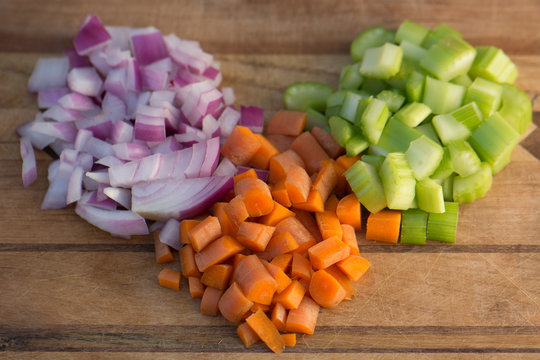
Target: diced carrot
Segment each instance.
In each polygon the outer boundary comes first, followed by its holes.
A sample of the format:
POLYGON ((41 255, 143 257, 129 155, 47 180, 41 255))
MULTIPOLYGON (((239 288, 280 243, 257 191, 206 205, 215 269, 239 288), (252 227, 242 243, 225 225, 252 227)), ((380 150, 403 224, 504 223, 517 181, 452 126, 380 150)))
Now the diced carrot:
POLYGON ((359 255, 359 250, 358 243, 355 230, 354 229, 351 225, 345 224, 341 224, 343 235, 342 239, 344 243, 348 245, 350 250, 350 254, 353 255, 359 255))
POLYGON ((270 312, 271 308, 271 306, 269 305, 257 303, 253 303, 253 305, 250 310, 253 313, 258 312, 256 311, 260 310, 266 313, 266 312, 270 312))
POLYGON ((233 266, 228 264, 216 264, 211 266, 203 272, 201 279, 201 283, 207 286, 210 286, 224 291, 228 284, 232 274, 233 266))
POLYGON ((259 179, 249 178, 244 178, 235 184, 234 187, 235 193, 243 197, 243 201, 250 217, 257 217, 265 215, 269 213, 273 210, 274 204, 270 190, 270 189, 266 183, 259 179))
POLYGON ((333 236, 313 246, 308 250, 309 257, 312 265, 315 269, 324 269, 348 257, 350 253, 349 246, 335 236, 333 236))
POLYGON ((207 315, 211 316, 215 316, 219 315, 219 306, 218 308, 219 301, 224 291, 211 287, 206 287, 206 288, 201 299, 200 308, 201 313, 207 315))
POLYGON ((268 260, 272 259, 281 254, 284 254, 295 250, 298 248, 298 244, 294 238, 289 232, 285 232, 276 235, 271 238, 269 242, 265 251, 257 255, 261 258, 268 260))
POLYGON ((283 152, 289 149, 290 146, 296 137, 295 136, 291 136, 278 134, 265 134, 265 138, 273 145, 274 145, 279 152, 283 152))
POLYGON ((324 203, 320 194, 318 190, 317 190, 312 187, 309 193, 305 202, 299 203, 295 203, 293 206, 298 209, 308 211, 315 212, 319 212, 324 210, 324 203))
POLYGON ((311 133, 306 131, 297 137, 293 142, 290 147, 290 149, 296 152, 302 159, 306 165, 306 169, 309 174, 312 174, 318 171, 321 167, 321 161, 329 159, 328 155, 315 138, 311 133))
POLYGON ((254 344, 260 340, 259 336, 256 334, 246 322, 245 322, 240 325, 239 325, 237 329, 237 333, 241 340, 244 344, 247 348, 248 347, 254 344))
POLYGON ((351 255, 343 260, 342 260, 336 264, 343 272, 344 274, 348 276, 351 280, 356 281, 365 273, 370 266, 370 262, 364 258, 358 255, 351 255))
POLYGON ((187 244, 182 247, 179 251, 179 257, 182 269, 182 273, 184 277, 196 277, 200 278, 201 274, 195 260, 195 253, 191 245, 187 244))
POLYGON ((247 209, 242 195, 237 195, 225 206, 224 210, 228 217, 231 223, 232 227, 231 231, 232 231, 235 235, 237 231, 240 224, 246 220, 250 216, 247 209))
POLYGON ((325 211, 336 212, 338 204, 339 204, 339 200, 336 196, 335 194, 331 194, 325 203, 325 211))
POLYGON ((159 231, 155 231, 153 234, 154 246, 156 262, 161 264, 162 263, 166 263, 174 261, 174 258, 170 249, 168 245, 161 242, 159 238, 159 231))
POLYGON ((401 211, 391 210, 383 210, 376 213, 371 213, 368 218, 366 228, 366 240, 374 240, 393 243, 397 243, 399 237, 401 218, 401 211))
POLYGON ((191 244, 193 248, 196 252, 200 252, 202 249, 222 235, 221 226, 217 217, 213 216, 208 216, 207 218, 196 225, 190 230, 188 231, 188 235, 191 244))
POLYGON ((248 255, 239 262, 233 275, 233 279, 237 282, 247 298, 254 302, 264 304, 270 304, 277 287, 277 283, 269 273, 256 255, 248 255))
POLYGON ((309 289, 311 298, 321 306, 327 308, 332 308, 338 305, 346 297, 346 291, 336 279, 330 274, 324 270, 317 270, 312 276, 309 289))
POLYGON ((182 276, 180 272, 171 269, 165 268, 159 273, 158 278, 159 283, 161 286, 169 288, 178 291, 180 287, 181 279, 182 276))
POLYGON ((281 334, 281 336, 283 339, 285 343, 286 347, 294 347, 296 344, 296 333, 287 333, 285 334, 281 334))
POLYGON ((259 140, 261 144, 260 148, 257 151, 252 157, 249 162, 249 165, 255 168, 262 169, 268 169, 270 159, 281 152, 268 140, 264 136, 260 134, 254 134, 259 140))
POLYGON ((291 211, 282 205, 278 202, 274 201, 274 208, 270 213, 259 218, 259 222, 265 225, 271 226, 275 226, 279 222, 284 219, 288 217, 295 216, 295 214, 291 211))
POLYGON ((185 219, 180 222, 179 230, 179 234, 180 240, 182 244, 191 244, 191 241, 189 237, 188 232, 192 229, 198 224, 200 223, 200 221, 191 219, 185 219))
POLYGON ((236 282, 233 282, 229 288, 224 292, 218 304, 219 309, 221 314, 228 320, 234 323, 239 323, 250 310, 254 303, 245 297, 242 291, 236 282))
POLYGON ((193 217, 193 220, 200 222, 204 220, 209 216, 214 216, 209 212, 211 211, 207 210, 202 213, 198 214, 197 216, 193 217))
POLYGON ((313 183, 313 188, 320 193, 322 203, 324 204, 336 186, 338 181, 338 175, 332 162, 323 162, 320 170, 317 177, 313 183))
POLYGON ((290 168, 295 165, 305 167, 305 165, 303 161, 298 154, 292 150, 287 150, 271 158, 269 164, 269 175, 268 182, 274 184, 281 180, 285 180, 285 179, 290 168))
POLYGON ((249 128, 241 126, 236 126, 232 131, 221 148, 221 154, 227 158, 233 163, 238 166, 246 165, 262 145, 259 138, 255 136, 249 128))
POLYGON ((236 235, 237 228, 231 221, 228 215, 225 210, 228 204, 224 202, 216 202, 213 207, 213 211, 215 216, 217 217, 224 235, 229 235, 233 236, 236 235))
POLYGON ((234 190, 230 190, 232 191, 227 192, 221 199, 220 201, 223 202, 227 203, 233 199, 235 197, 234 190))
POLYGON ((258 176, 255 170, 254 169, 250 169, 234 176, 233 181, 234 179, 234 184, 243 179, 249 177, 253 178, 258 179, 258 176))
POLYGON ((316 239, 297 218, 296 216, 294 217, 289 217, 284 219, 275 225, 275 235, 278 235, 282 233, 289 232, 294 238, 299 246, 295 251, 299 253, 304 253, 308 248, 312 246, 316 243, 316 239))
POLYGON ((295 253, 293 255, 291 269, 291 275, 293 278, 310 279, 312 274, 312 266, 310 262, 307 258, 302 255, 295 253))
POLYGON ((293 136, 297 136, 301 134, 304 129, 306 121, 307 116, 305 112, 301 112, 285 110, 280 110, 274 115, 268 124, 266 128, 266 134, 277 134, 293 136))
POLYGON ((347 181, 344 175, 345 169, 344 167, 333 160, 327 160, 324 164, 328 163, 332 164, 337 175, 337 181, 336 185, 334 189, 334 194, 338 196, 342 196, 346 193, 349 186, 347 181))
POLYGON ((270 263, 279 267, 285 272, 287 273, 291 265, 293 256, 292 254, 282 254, 274 257, 270 263))
POLYGON ((346 155, 342 155, 336 159, 336 162, 340 165, 346 170, 356 163, 357 161, 361 160, 361 155, 358 155, 353 157, 349 157, 346 155))
POLYGON ((246 321, 251 328, 266 345, 275 353, 281 353, 285 347, 285 343, 278 330, 274 324, 267 316, 263 311, 259 310, 247 318, 246 321))
POLYGON ((290 285, 281 292, 276 294, 274 297, 274 301, 283 305, 287 309, 296 309, 300 304, 305 294, 306 290, 302 284, 297 280, 293 280, 290 285))
POLYGON ((334 159, 338 157, 344 150, 339 144, 333 137, 330 133, 323 129, 316 126, 311 129, 311 133, 313 136, 323 148, 326 152, 330 158, 334 159))
POLYGON ((309 297, 305 296, 297 309, 290 310, 287 317, 286 326, 287 331, 303 333, 311 335, 314 331, 316 324, 320 308, 318 304, 309 297))
POLYGON ((281 332, 285 332, 285 326, 287 314, 287 310, 281 303, 277 302, 274 306, 272 310, 271 317, 271 321, 275 324, 277 329, 281 332))
POLYGON ((262 261, 267 270, 270 274, 275 280, 277 285, 276 292, 281 292, 287 288, 290 284, 292 281, 289 276, 287 276, 283 270, 281 268, 266 261, 262 261))
POLYGON ((345 289, 346 293, 345 300, 352 300, 355 296, 355 287, 352 281, 338 268, 336 264, 324 269, 324 270, 335 278, 341 285, 345 289))
POLYGON ((309 288, 311 279, 300 278, 298 279, 297 279, 304 288, 306 289, 305 296, 310 296, 309 293, 309 288))
POLYGON ((359 201, 355 194, 349 194, 340 200, 336 209, 336 214, 339 220, 343 224, 347 224, 352 226, 357 231, 361 229, 361 206, 359 201))
POLYGON ((236 239, 243 245, 247 248, 251 250, 260 252, 265 250, 275 230, 275 227, 257 223, 253 222, 249 222, 245 221, 240 226, 236 235, 236 239))
POLYGON ((290 199, 293 205, 297 203, 302 203, 307 201, 307 198, 312 185, 311 179, 308 174, 303 167, 297 166, 296 165, 290 167, 285 180, 285 186, 290 199))
POLYGON ((221 237, 213 242, 200 252, 195 254, 195 260, 197 267, 200 271, 204 271, 211 266, 222 262, 228 258, 242 251, 245 248, 232 237, 226 235, 221 237))
POLYGON ((201 283, 200 278, 196 277, 189 277, 188 279, 189 289, 190 293, 193 298, 201 298, 203 295, 205 288, 205 286, 201 283))
POLYGON ((285 180, 281 180, 283 181, 279 181, 271 186, 271 194, 275 202, 276 202, 287 208, 291 206, 292 204, 289 197, 285 184, 285 180))
POLYGON ((342 230, 341 225, 337 216, 335 212, 326 210, 326 211, 315 214, 315 218, 319 229, 324 240, 336 236, 340 241, 342 238, 342 230))
POLYGON ((232 260, 233 269, 233 273, 237 266, 240 261, 247 256, 247 255, 240 253, 236 253, 238 254, 235 254, 232 260))
POLYGON ((307 211, 300 209, 292 209, 296 216, 296 217, 309 232, 316 240, 317 243, 323 240, 317 224, 315 219, 311 213, 307 211))

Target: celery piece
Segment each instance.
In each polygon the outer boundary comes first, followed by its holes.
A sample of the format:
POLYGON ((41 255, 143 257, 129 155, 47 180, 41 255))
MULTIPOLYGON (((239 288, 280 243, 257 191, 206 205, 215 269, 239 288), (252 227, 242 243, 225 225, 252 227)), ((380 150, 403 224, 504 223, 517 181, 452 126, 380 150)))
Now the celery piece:
POLYGON ((369 155, 378 156, 382 156, 384 161, 384 159, 387 155, 389 152, 389 151, 382 147, 377 145, 371 144, 370 145, 368 148, 367 154, 369 155))
POLYGON ((388 84, 383 80, 381 79, 369 78, 365 78, 361 86, 361 90, 369 94, 370 95, 374 95, 386 89, 388 84))
POLYGON ((307 81, 303 82, 295 82, 288 86, 284 93, 283 98, 286 110, 305 111, 306 108, 310 107, 320 112, 325 111, 327 99, 333 92, 331 87, 323 83, 311 81, 307 81))
POLYGON ((415 196, 415 186, 416 182, 411 169, 407 161, 405 154, 396 152, 394 153, 389 153, 378 171, 382 182, 388 208, 393 209, 404 210, 408 209, 415 196))
POLYGON ((443 190, 443 196, 445 201, 453 201, 453 186, 454 176, 452 175, 453 176, 449 176, 443 180, 442 186, 443 190))
POLYGON ((480 46, 476 48, 477 50, 477 55, 469 72, 472 77, 480 77, 499 83, 513 83, 517 77, 518 73, 516 66, 504 52, 503 50, 492 46, 480 46))
POLYGON ((472 84, 472 80, 469 76, 468 74, 463 74, 459 76, 458 76, 451 80, 452 83, 466 87, 470 86, 472 84))
POLYGON ((365 76, 380 79, 387 79, 396 74, 397 74, 400 68, 403 56, 403 50, 398 46, 388 42, 381 46, 368 49, 365 52, 360 69, 360 73, 365 76))
POLYGON ((409 165, 413 172, 414 176, 417 180, 421 180, 429 176, 436 170, 440 163, 443 156, 443 151, 442 147, 424 135, 423 135, 411 142, 405 154, 409 165))
POLYGON ((453 169, 457 173, 462 176, 467 176, 477 171, 479 167, 481 162, 478 156, 468 142, 464 140, 457 140, 449 143, 448 148, 453 169))
POLYGON ((339 115, 341 111, 341 106, 333 106, 331 107, 327 107, 326 111, 325 112, 326 117, 329 118, 333 116, 339 116, 339 115))
POLYGON ((521 135, 525 132, 532 122, 532 103, 526 93, 518 89, 514 85, 508 84, 502 84, 503 89, 502 96, 502 104, 499 110, 500 115, 521 135))
POLYGON ((424 179, 416 183, 416 197, 419 209, 432 213, 442 213, 445 211, 443 190, 442 186, 435 181, 429 178, 424 179))
POLYGON ((355 133, 355 127, 351 123, 344 119, 338 116, 332 116, 329 120, 330 131, 335 140, 342 146, 344 147, 346 143, 355 133))
POLYGON ((384 128, 378 141, 377 146, 388 152, 404 152, 408 149, 410 142, 423 135, 419 131, 406 125, 393 117, 391 117, 384 128))
POLYGON ((412 72, 416 71, 417 67, 415 63, 411 60, 403 59, 399 71, 395 75, 385 80, 386 83, 392 87, 401 91, 405 92, 407 82, 412 72))
POLYGON ((405 97, 397 92, 396 91, 388 90, 384 90, 382 91, 376 95, 376 98, 382 100, 386 102, 388 106, 388 108, 391 112, 395 112, 399 110, 405 101, 405 97))
POLYGON ((397 112, 394 117, 407 125, 411 127, 415 127, 427 118, 431 114, 431 110, 426 104, 415 102, 413 102, 406 105, 397 112))
POLYGON ((427 227, 428 215, 425 211, 418 209, 409 209, 403 211, 402 214, 401 230, 400 239, 401 244, 409 244, 422 245, 426 243, 426 235, 427 227))
POLYGON ((353 62, 357 62, 363 59, 365 51, 371 48, 380 46, 388 42, 392 42, 394 40, 395 34, 394 32, 388 29, 377 26, 369 28, 364 31, 353 40, 351 44, 350 51, 353 62))
POLYGON ((492 172, 489 164, 482 162, 478 170, 474 173, 465 177, 458 175, 454 177, 453 184, 453 200, 459 203, 467 203, 483 197, 490 189, 492 184, 492 172))
POLYGON ((448 147, 443 147, 443 155, 439 164, 439 165, 435 171, 431 174, 431 178, 434 179, 445 179, 452 175, 454 172, 451 159, 450 154, 448 147))
POLYGON ((450 113, 456 120, 467 127, 470 131, 474 131, 483 120, 483 115, 475 101, 466 104, 450 113))
POLYGON ((410 75, 406 82, 406 93, 407 97, 410 102, 421 102, 424 96, 426 77, 425 75, 418 71, 413 71, 410 75))
POLYGON ((433 116, 432 123, 442 143, 446 145, 453 141, 467 139, 471 133, 467 127, 461 123, 456 120, 452 115, 448 114, 433 116))
POLYGON ((353 91, 347 91, 345 95, 344 100, 341 107, 340 116, 345 119, 351 122, 354 122, 357 111, 358 105, 361 100, 365 97, 353 91))
POLYGON ((439 42, 440 40, 449 36, 452 36, 460 38, 462 37, 461 33, 447 25, 443 23, 439 25, 434 29, 430 32, 429 32, 424 41, 422 45, 424 48, 429 49, 433 45, 439 42))
POLYGON ((361 116, 360 127, 369 142, 373 144, 377 144, 387 121, 390 115, 386 101, 371 97, 361 116))
POLYGON ((385 158, 385 155, 362 155, 362 161, 366 163, 370 164, 376 168, 378 172, 385 158))
POLYGON ((312 108, 309 107, 305 109, 306 115, 307 113, 306 119, 305 130, 311 130, 312 128, 316 126, 325 130, 329 132, 330 130, 329 123, 328 125, 328 120, 325 115, 316 110, 312 108))
POLYGON ((459 85, 435 79, 429 76, 426 77, 424 92, 423 101, 431 109, 434 114, 446 114, 456 109, 461 106, 465 92, 465 88, 459 85))
POLYGON ((502 86, 496 83, 480 77, 477 77, 467 89, 464 99, 464 104, 466 104, 474 101, 478 106, 484 117, 488 117, 500 107, 502 92, 502 86))
POLYGON ((361 64, 359 61, 358 63, 350 64, 343 67, 340 75, 338 89, 358 89, 362 83, 364 79, 362 75, 360 74, 359 69, 361 64))
POLYGON ((474 60, 476 53, 476 49, 461 38, 453 36, 449 36, 442 39, 429 48, 426 55, 420 60, 420 66, 438 79, 444 81, 448 81, 461 75, 466 74, 469 70, 474 60))
POLYGON ((355 127, 355 131, 352 137, 348 139, 344 146, 346 151, 346 156, 353 157, 359 154, 368 148, 369 143, 359 128, 355 127))
POLYGON ((386 200, 382 184, 378 174, 376 168, 370 164, 360 161, 358 161, 343 173, 350 186, 362 205, 371 213, 377 213, 386 207, 386 200))
POLYGON ((477 129, 473 132, 468 140, 480 158, 491 166, 493 174, 497 173, 508 164, 512 151, 519 141, 519 133, 497 112, 496 112, 480 124, 477 129))
POLYGON ((445 213, 430 213, 428 217, 427 228, 427 239, 431 240, 455 243, 459 214, 459 204, 455 202, 445 202, 445 213))
POLYGON ((339 115, 347 90, 339 90, 333 93, 327 98, 326 105, 325 115, 329 118, 332 116, 339 115))
POLYGON ((440 139, 439 138, 435 130, 431 121, 429 121, 415 127, 416 129, 426 136, 439 145, 441 145, 440 139))
POLYGON ((400 25, 396 32, 394 40, 398 44, 404 42, 402 41, 407 41, 415 45, 420 46, 423 42, 427 36, 430 31, 428 28, 424 26, 409 20, 404 20, 400 25))
POLYGON ((422 60, 421 59, 425 57, 427 53, 426 49, 418 45, 413 44, 408 41, 405 40, 401 42, 400 46, 403 50, 403 58, 415 62, 413 63, 418 63, 422 60))
POLYGON ((361 122, 362 116, 365 110, 370 102, 373 98, 373 96, 369 96, 369 97, 362 99, 358 104, 357 110, 355 115, 354 124, 359 127, 361 126, 361 122))

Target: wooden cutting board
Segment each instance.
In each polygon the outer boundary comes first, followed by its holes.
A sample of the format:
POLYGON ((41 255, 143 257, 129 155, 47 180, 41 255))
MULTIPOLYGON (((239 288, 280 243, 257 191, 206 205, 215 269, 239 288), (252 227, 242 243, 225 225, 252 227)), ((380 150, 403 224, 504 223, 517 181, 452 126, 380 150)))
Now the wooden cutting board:
MULTIPOLYGON (((259 344, 246 349, 235 335, 235 328, 222 319, 199 315, 198 302, 189 297, 185 281, 179 293, 157 286, 157 275, 163 266, 155 264, 151 236, 126 240, 113 238, 76 217, 72 207, 56 211, 42 211, 39 206, 47 188, 47 166, 51 160, 45 153, 37 153, 39 180, 27 189, 22 188, 16 126, 33 119, 37 109, 35 96, 26 93, 26 82, 38 57, 61 53, 68 46, 85 14, 98 12, 105 24, 159 27, 164 33, 173 32, 184 38, 197 40, 222 63, 224 85, 234 87, 238 103, 264 107, 267 118, 282 107, 281 93, 291 81, 313 79, 336 86, 340 68, 348 62, 348 43, 367 26, 382 25, 395 29, 405 17, 432 27, 443 21, 457 28, 475 45, 488 44, 502 47, 516 63, 521 73, 517 83, 532 97, 536 125, 540 118, 540 104, 535 100, 540 92, 540 3, 534 0, 508 1, 286 1, 140 1, 98 0, 90 2, 7 0, 0 2, 0 249, 0 358, 17 359, 97 359, 154 359, 211 358, 259 359, 275 357, 259 344)), ((540 135, 534 124, 512 155, 512 163, 495 176, 492 189, 485 198, 460 208, 460 221, 456 244, 429 243, 425 246, 390 246, 365 240, 364 233, 360 232, 360 251, 373 265, 359 283, 356 298, 331 311, 322 309, 314 336, 299 336, 297 346, 286 350, 282 358, 336 359, 350 357, 369 359, 419 359, 506 358, 537 359, 540 355, 540 173, 540 135)))

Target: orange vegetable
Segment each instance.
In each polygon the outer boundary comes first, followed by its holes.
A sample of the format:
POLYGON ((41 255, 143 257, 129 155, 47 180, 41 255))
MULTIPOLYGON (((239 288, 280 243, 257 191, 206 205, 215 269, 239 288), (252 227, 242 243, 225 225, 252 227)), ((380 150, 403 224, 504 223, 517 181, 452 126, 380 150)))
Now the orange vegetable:
POLYGON ((256 311, 260 310, 266 313, 267 311, 268 313, 271 309, 271 306, 269 305, 257 303, 254 303, 250 310, 253 313, 258 312, 256 311))
POLYGON ((195 260, 197 267, 200 271, 204 271, 211 266, 222 262, 228 258, 244 250, 244 247, 232 237, 225 235, 214 241, 200 252, 195 254, 195 260))
POLYGON ((273 210, 274 204, 270 190, 270 189, 266 183, 259 179, 249 178, 244 178, 236 183, 234 186, 234 190, 237 195, 241 195, 243 198, 243 202, 250 217, 257 217, 265 215, 269 213, 273 210))
POLYGON ((265 225, 271 226, 275 226, 279 222, 284 219, 288 217, 295 216, 295 214, 291 211, 282 205, 278 202, 274 201, 274 208, 270 213, 259 218, 259 222, 265 225))
POLYGON ((273 236, 267 246, 265 252, 257 254, 260 258, 268 260, 272 259, 281 254, 284 254, 295 250, 299 247, 294 237, 288 232, 286 232, 273 236))
POLYGON ((292 254, 282 254, 274 257, 270 263, 279 267, 285 272, 287 272, 291 265, 293 256, 292 254))
POLYGON ((261 134, 254 134, 259 140, 261 144, 260 148, 257 151, 252 157, 249 162, 249 165, 255 168, 262 169, 268 169, 270 159, 281 152, 269 141, 261 134))
POLYGON ((341 224, 341 226, 343 234, 343 239, 342 237, 343 242, 349 246, 350 254, 355 255, 359 255, 359 250, 358 243, 355 230, 351 225, 343 224, 341 224))
POLYGON ((303 333, 313 335, 316 324, 320 308, 318 304, 309 297, 305 296, 297 309, 290 310, 287 317, 286 326, 287 331, 303 333))
POLYGON ((311 298, 321 306, 327 308, 332 308, 338 305, 345 298, 346 292, 339 282, 330 274, 324 270, 317 270, 312 276, 309 289, 311 298))
POLYGON ((299 278, 298 280, 302 286, 306 289, 305 296, 310 296, 309 293, 309 287, 311 279, 305 279, 299 278))
POLYGON ((296 217, 288 217, 277 223, 275 227, 276 229, 274 234, 278 235, 282 233, 289 232, 294 238, 299 246, 295 251, 301 253, 305 252, 308 248, 312 246, 316 243, 316 239, 296 217))
POLYGON ((294 136, 283 135, 279 134, 265 134, 265 138, 273 145, 274 145, 279 152, 284 152, 289 149, 290 145, 291 145, 295 138, 294 136))
POLYGON ((306 288, 297 280, 293 280, 287 288, 285 288, 282 292, 278 293, 274 296, 274 301, 283 305, 287 309, 296 309, 300 304, 306 292, 306 288))
POLYGON ((295 203, 294 206, 297 209, 314 212, 324 211, 324 203, 320 194, 318 190, 317 190, 312 187, 309 192, 306 201, 301 203, 295 203))
POLYGON ((312 174, 318 171, 321 167, 321 161, 329 159, 329 156, 312 134, 309 132, 304 132, 296 138, 291 145, 290 149, 296 152, 302 159, 306 165, 306 169, 309 174, 312 174))
POLYGON ((328 198, 332 193, 337 184, 338 180, 338 175, 332 162, 323 162, 320 170, 313 184, 313 188, 318 191, 321 197, 322 204, 326 202, 328 198))
POLYGON ((275 202, 276 202, 287 208, 291 206, 292 204, 288 194, 287 189, 285 185, 285 180, 281 180, 283 181, 278 181, 278 182, 271 186, 271 194, 275 202))
POLYGON ((307 211, 299 209, 293 209, 294 214, 295 213, 296 217, 309 232, 316 240, 317 243, 323 240, 317 224, 315 219, 311 213, 307 211))
POLYGON ((228 215, 225 210, 228 204, 224 202, 216 202, 213 207, 213 211, 215 216, 217 217, 224 235, 229 235, 233 236, 236 234, 237 228, 231 221, 228 215))
POLYGON ((233 266, 228 264, 217 264, 211 266, 203 272, 201 279, 201 283, 207 286, 211 286, 220 290, 225 290, 229 282, 233 270, 233 266))
POLYGON ((221 148, 221 154, 227 158, 233 163, 238 166, 247 165, 250 160, 259 149, 261 145, 259 138, 255 136, 249 128, 241 126, 236 126, 224 143, 221 148))
POLYGON ((268 124, 266 128, 266 134, 277 134, 293 136, 297 136, 301 134, 305 126, 306 120, 306 113, 302 112, 284 110, 280 110, 274 115, 268 124))
POLYGON ((190 294, 193 298, 201 298, 203 295, 205 288, 205 287, 201 282, 200 278, 196 277, 188 277, 188 282, 190 294))
POLYGON ((201 299, 200 308, 201 313, 207 315, 211 316, 215 316, 219 315, 219 311, 218 304, 221 297, 224 291, 211 287, 206 287, 206 288, 201 299))
POLYGON ((189 237, 188 232, 192 229, 198 224, 201 222, 197 220, 187 219, 185 219, 180 222, 179 231, 180 240, 182 244, 191 244, 191 241, 189 237))
POLYGON ((240 224, 246 220, 249 216, 249 214, 243 199, 243 196, 239 195, 233 198, 224 208, 225 213, 229 219, 232 227, 230 231, 234 232, 231 235, 237 234, 236 233, 240 224))
POLYGON ((281 303, 277 302, 274 306, 271 315, 271 320, 280 332, 284 332, 285 330, 285 326, 287 314, 287 310, 281 303))
POLYGON ((165 268, 159 273, 158 278, 159 283, 161 286, 169 288, 178 291, 180 287, 181 277, 181 273, 177 271, 171 269, 165 268))
POLYGON ((357 161, 361 160, 361 155, 358 155, 353 157, 349 157, 345 155, 342 155, 336 159, 336 162, 340 165, 346 170, 356 163, 357 161))
POLYGON ((341 197, 341 196, 346 195, 345 194, 349 188, 348 182, 347 181, 344 175, 345 169, 344 167, 333 160, 327 160, 324 164, 328 163, 332 164, 337 175, 337 181, 336 185, 334 189, 334 194, 341 197))
POLYGON ((309 260, 304 256, 294 252, 291 267, 291 276, 294 278, 307 279, 308 281, 311 277, 312 271, 312 266, 309 260))
POLYGON ((342 230, 341 225, 335 211, 327 211, 321 212, 315 214, 315 218, 323 239, 327 239, 336 236, 340 241, 342 238, 342 230))
POLYGON ((348 257, 350 253, 349 246, 335 236, 333 236, 311 247, 308 251, 309 256, 312 266, 316 269, 324 269, 348 257))
POLYGON ((343 224, 347 224, 352 226, 357 231, 361 229, 361 206, 359 201, 355 194, 349 194, 341 199, 338 204, 336 210, 336 214, 339 220, 343 224))
POLYGON ((296 344, 296 333, 287 333, 285 334, 281 334, 281 336, 283 339, 285 343, 286 347, 294 347, 296 344))
POLYGON ((291 283, 292 281, 279 266, 275 265, 272 264, 266 261, 262 261, 264 266, 266 267, 266 269, 275 280, 277 285, 276 292, 281 292, 287 288, 291 283))
POLYGON ((239 323, 250 310, 254 303, 245 297, 242 291, 236 282, 233 282, 229 288, 224 292, 219 301, 218 305, 220 313, 228 320, 234 323, 239 323))
POLYGON ((162 263, 166 263, 174 261, 174 258, 170 249, 168 245, 161 242, 159 238, 159 231, 155 231, 153 235, 155 254, 156 262, 161 264, 162 263))
POLYGON ((247 348, 248 347, 254 344, 260 340, 259 336, 254 332, 248 324, 244 322, 240 325, 239 325, 237 329, 237 333, 241 340, 244 344, 247 348))
POLYGON ((191 245, 188 244, 183 246, 179 251, 179 257, 182 269, 182 273, 184 277, 196 277, 200 278, 201 274, 195 260, 195 253, 191 245))
POLYGON ((234 281, 236 281, 248 299, 254 302, 269 305, 276 290, 277 284, 273 277, 269 273, 256 255, 248 255, 240 261, 235 270, 233 277, 234 281))
POLYGON ((296 165, 290 167, 285 180, 285 185, 289 198, 293 205, 297 203, 302 203, 307 201, 307 198, 312 185, 311 179, 308 174, 303 167, 297 166, 296 165))
POLYGON ((242 179, 249 177, 252 178, 258 179, 258 176, 255 170, 254 169, 250 169, 246 171, 245 171, 242 173, 235 175, 233 179, 235 184, 242 179))
POLYGON ((401 218, 401 211, 389 210, 383 210, 377 213, 371 213, 368 218, 366 228, 366 240, 375 240, 393 243, 397 243, 399 237, 401 218))
POLYGON ((285 179, 290 168, 295 165, 297 166, 306 167, 303 161, 297 153, 291 150, 287 150, 279 154, 270 159, 269 166, 269 177, 268 179, 269 183, 274 184, 281 180, 285 180, 285 179))
POLYGON ((208 216, 207 218, 196 225, 190 230, 188 232, 188 236, 190 240, 191 245, 196 252, 200 252, 203 248, 222 235, 221 226, 217 217, 213 216, 208 216))
POLYGON ((336 265, 332 265, 324 270, 335 278, 345 290, 346 294, 345 299, 350 300, 355 297, 355 288, 353 283, 336 265))
POLYGON ((260 252, 265 250, 275 230, 275 227, 257 223, 253 222, 249 222, 245 221, 240 226, 236 235, 236 239, 243 245, 247 248, 256 251, 260 252))
POLYGON ((312 135, 323 148, 330 158, 334 159, 340 155, 344 150, 339 144, 333 137, 330 133, 323 129, 318 127, 314 127, 310 130, 312 135))
POLYGON ((246 322, 249 326, 268 347, 275 353, 281 353, 285 347, 285 343, 278 330, 274 324, 267 316, 263 311, 259 310, 253 314, 246 319, 246 322))
POLYGON ((343 272, 349 278, 354 281, 358 281, 361 276, 365 273, 370 266, 369 261, 362 257, 357 255, 351 255, 343 260, 337 263, 337 265, 343 272))

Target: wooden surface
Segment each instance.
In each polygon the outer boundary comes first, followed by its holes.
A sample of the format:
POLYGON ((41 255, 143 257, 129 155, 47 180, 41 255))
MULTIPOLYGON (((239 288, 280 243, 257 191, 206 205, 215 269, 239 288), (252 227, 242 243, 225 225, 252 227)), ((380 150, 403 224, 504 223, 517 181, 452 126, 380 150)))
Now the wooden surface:
MULTIPOLYGON (((225 85, 234 86, 238 103, 265 107, 268 116, 281 107, 281 92, 290 81, 312 79, 336 85, 340 67, 348 62, 348 43, 365 27, 382 24, 393 29, 406 17, 430 26, 444 21, 464 32, 466 39, 476 45, 490 44, 502 47, 520 67, 518 83, 534 100, 540 92, 540 3, 536 1, 324 1, 158 1, 155 5, 148 1, 4 1, 0 2, 0 251, 0 358, 17 359, 151 359, 231 359, 268 359, 276 357, 259 344, 246 350, 235 335, 235 328, 222 319, 199 315, 198 302, 189 297, 185 281, 179 293, 158 287, 156 277, 162 266, 155 264, 150 236, 125 240, 113 238, 76 217, 72 207, 56 211, 39 210, 46 188, 47 154, 37 153, 39 180, 26 190, 22 186, 16 126, 33 118, 37 109, 35 97, 25 93, 27 80, 38 57, 59 53, 68 46, 85 14, 97 11, 106 24, 140 26, 155 25, 167 33, 173 31, 183 38, 197 39, 222 62, 225 85)), ((373 265, 357 286, 358 297, 331 311, 323 310, 314 336, 300 336, 297 347, 285 351, 281 358, 335 359, 349 357, 368 359, 538 359, 540 351, 540 176, 540 137, 534 124, 512 155, 512 163, 496 176, 487 198, 461 207, 457 244, 449 245, 430 242, 425 247, 391 246, 366 241, 361 233, 360 250, 373 265)), ((535 120, 538 125, 540 104, 534 101, 535 120)))

